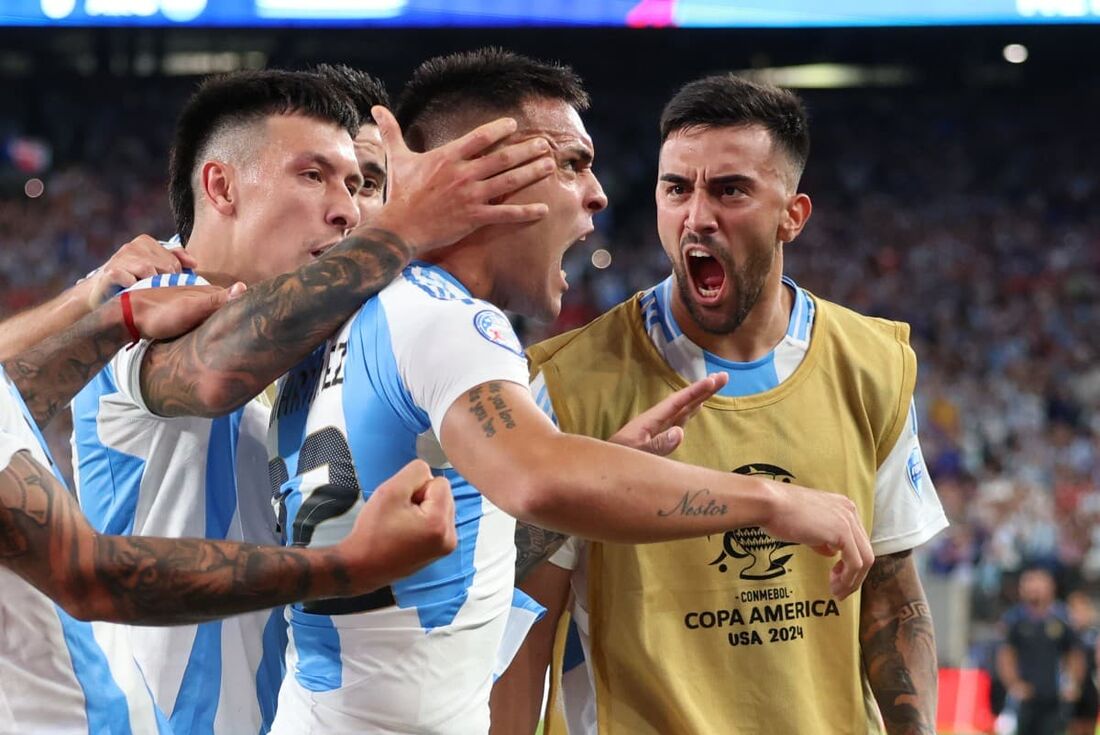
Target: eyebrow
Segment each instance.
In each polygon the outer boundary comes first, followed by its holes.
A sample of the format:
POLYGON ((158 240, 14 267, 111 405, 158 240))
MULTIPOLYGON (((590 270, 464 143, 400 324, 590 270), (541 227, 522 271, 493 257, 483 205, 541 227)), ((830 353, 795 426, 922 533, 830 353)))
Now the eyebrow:
MULTIPOLYGON (((720 186, 732 184, 745 184, 752 185, 756 181, 750 176, 739 174, 730 174, 712 178, 707 181, 708 186, 720 186)), ((692 180, 686 177, 676 174, 670 173, 664 173, 659 178, 660 181, 676 184, 687 185, 693 184, 692 180)))
POLYGON ((360 168, 365 179, 369 173, 384 182, 387 177, 387 173, 385 169, 376 162, 371 161, 363 164, 360 168))

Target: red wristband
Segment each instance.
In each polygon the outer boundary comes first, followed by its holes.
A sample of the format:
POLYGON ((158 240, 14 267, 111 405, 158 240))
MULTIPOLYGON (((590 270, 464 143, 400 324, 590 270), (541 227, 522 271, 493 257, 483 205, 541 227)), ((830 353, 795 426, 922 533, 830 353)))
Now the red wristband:
POLYGON ((129 347, 133 347, 141 340, 141 336, 134 322, 132 306, 130 296, 132 295, 127 291, 122 294, 120 298, 124 324, 132 340, 129 347))

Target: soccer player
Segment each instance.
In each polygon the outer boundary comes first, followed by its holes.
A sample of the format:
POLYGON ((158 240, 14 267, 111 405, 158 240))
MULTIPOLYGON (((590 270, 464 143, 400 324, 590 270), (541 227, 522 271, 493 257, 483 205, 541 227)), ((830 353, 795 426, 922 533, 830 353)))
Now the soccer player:
MULTIPOLYGON (((620 542, 654 541, 705 535, 738 527, 761 525, 778 537, 806 543, 827 554, 843 553, 832 572, 822 563, 821 582, 842 597, 860 585, 872 554, 849 499, 754 477, 702 469, 586 438, 558 432, 536 405, 528 389, 527 360, 502 308, 547 320, 557 314, 566 285, 561 269, 562 253, 592 230, 592 219, 607 203, 591 167, 594 149, 579 116, 588 99, 572 71, 501 51, 485 50, 429 60, 417 70, 399 101, 398 115, 412 149, 433 150, 500 114, 516 118, 519 127, 512 140, 547 140, 556 168, 549 177, 506 198, 513 203, 544 201, 550 213, 536 224, 486 227, 408 267, 283 381, 273 413, 272 475, 295 545, 328 545, 345 536, 376 478, 418 456, 451 481, 456 500, 457 551, 385 589, 360 600, 292 606, 288 665, 273 733, 425 732, 469 735, 489 730, 488 699, 497 653, 513 598, 514 517, 563 531, 620 542)), ((375 116, 388 149, 398 132, 378 109, 375 116)))
MULTIPOLYGON (((281 529, 272 510, 264 445, 269 407, 257 394, 322 341, 369 296, 394 277, 413 255, 455 240, 481 224, 534 220, 543 214, 544 206, 488 203, 541 177, 538 144, 505 145, 488 157, 479 154, 515 128, 509 120, 483 126, 445 150, 389 157, 390 195, 363 227, 355 200, 362 181, 352 139, 361 125, 347 97, 316 73, 240 72, 207 81, 189 101, 180 118, 172 154, 170 196, 180 238, 198 269, 137 284, 158 287, 201 282, 245 281, 249 292, 189 334, 170 342, 142 342, 133 350, 121 350, 74 402, 74 444, 81 503, 93 526, 102 533, 159 535, 268 543, 281 542, 281 529)), ((119 634, 130 640, 156 699, 176 730, 195 734, 261 732, 271 720, 282 671, 285 624, 280 610, 167 629, 131 628, 119 634)))
POLYGON ((360 215, 360 222, 366 222, 383 203, 386 180, 386 160, 377 126, 370 111, 375 105, 390 106, 389 96, 382 82, 366 72, 343 65, 320 64, 311 70, 344 92, 352 102, 360 119, 360 125, 353 141, 355 154, 362 178, 355 199, 360 215))
POLYGON ((84 733, 99 735, 167 731, 167 722, 155 706, 133 658, 107 663, 99 642, 105 632, 81 621, 102 620, 163 624, 205 620, 281 604, 294 599, 352 595, 371 590, 454 547, 453 506, 445 480, 433 480, 425 464, 407 466, 373 496, 385 500, 364 510, 363 522, 342 546, 318 552, 212 541, 100 536, 89 527, 54 466, 39 429, 134 333, 153 339, 176 337, 225 303, 230 293, 223 289, 196 287, 138 291, 107 303, 68 330, 7 361, 0 372, 0 572, 4 592, 0 607, 5 632, 0 645, 0 709, 6 731, 84 733))
MULTIPOLYGON (((731 376, 719 395, 705 403, 675 457, 699 466, 830 489, 852 498, 878 558, 860 592, 841 602, 825 587, 822 558, 768 528, 730 529, 707 538, 644 546, 572 540, 522 586, 550 609, 494 693, 494 722, 506 733, 534 732, 553 635, 572 580, 574 627, 562 635, 566 662, 585 664, 560 688, 571 733, 881 733, 880 711, 889 733, 934 733, 937 673, 932 621, 910 552, 948 524, 922 460, 912 399, 917 368, 905 325, 862 316, 810 294, 782 274, 786 246, 800 234, 811 212, 811 199, 797 188, 809 149, 808 125, 800 100, 787 91, 720 74, 687 84, 668 102, 661 120, 662 143, 656 192, 658 234, 673 268, 671 277, 622 304, 589 325, 531 348, 533 388, 562 429, 602 438, 643 405, 717 369, 731 376)), ((527 570, 551 548, 549 535, 524 529, 516 535, 527 570)), ((549 730, 565 732, 555 711, 549 730)))

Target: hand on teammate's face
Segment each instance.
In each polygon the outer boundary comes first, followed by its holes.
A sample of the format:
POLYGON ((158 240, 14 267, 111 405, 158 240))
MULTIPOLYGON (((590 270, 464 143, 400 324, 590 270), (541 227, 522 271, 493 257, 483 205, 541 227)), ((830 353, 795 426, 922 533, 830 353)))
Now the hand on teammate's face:
POLYGON ((833 556, 839 552, 841 556, 830 572, 830 589, 834 597, 842 599, 859 589, 874 563, 874 555, 867 534, 854 503, 850 498, 839 494, 806 488, 791 484, 762 480, 770 485, 778 500, 773 520, 763 524, 766 531, 776 539, 802 544, 825 556, 833 556))
POLYGON ((182 248, 167 249, 149 235, 139 235, 114 253, 109 260, 87 279, 89 290, 87 299, 88 309, 94 309, 106 301, 117 289, 131 286, 140 280, 159 274, 179 273, 183 268, 194 268, 197 262, 182 248))
POLYGON ((428 563, 453 551, 457 543, 454 515, 455 509, 449 481, 443 477, 433 477, 429 466, 421 460, 414 460, 376 488, 361 510, 351 533, 342 543, 352 563, 353 574, 357 570, 361 575, 358 580, 373 587, 382 586, 414 572, 428 563))
POLYGON ((134 322, 139 334, 145 339, 170 339, 190 331, 200 324, 229 301, 245 292, 244 283, 237 283, 227 289, 211 286, 196 286, 140 289, 129 292, 134 322))
POLYGON ((630 421, 607 441, 661 456, 668 456, 683 442, 685 422, 696 414, 702 404, 728 383, 728 373, 719 372, 699 380, 667 397, 630 421))
POLYGON ((534 222, 546 216, 549 208, 544 204, 506 204, 499 200, 550 175, 555 167, 549 144, 544 138, 532 138, 493 149, 516 130, 516 122, 508 117, 488 123, 445 145, 424 153, 414 153, 406 147, 396 120, 385 107, 374 107, 372 111, 386 152, 388 189, 386 203, 369 225, 395 231, 412 247, 417 255, 454 243, 485 225, 534 222))

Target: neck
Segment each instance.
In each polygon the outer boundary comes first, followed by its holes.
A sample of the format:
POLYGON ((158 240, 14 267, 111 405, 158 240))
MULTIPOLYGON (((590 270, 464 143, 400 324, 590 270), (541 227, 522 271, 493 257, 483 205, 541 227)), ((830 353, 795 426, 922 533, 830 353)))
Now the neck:
POLYGON ((232 246, 232 239, 230 233, 213 231, 211 227, 202 227, 197 222, 187 244, 187 251, 197 262, 196 272, 212 284, 227 287, 237 281, 243 281, 250 286, 255 279, 250 278, 248 269, 235 262, 232 256, 235 250, 232 246))
POLYGON ((485 248, 477 244, 461 242, 452 246, 435 251, 423 258, 425 261, 443 268, 461 283, 473 297, 499 305, 494 299, 494 279, 488 265, 488 259, 485 253, 485 248))
POLYGON ((678 325, 685 335, 699 347, 723 359, 733 362, 750 362, 760 359, 773 350, 786 335, 794 302, 794 294, 782 281, 782 258, 777 256, 775 265, 756 303, 741 325, 731 333, 717 334, 702 330, 691 317, 676 288, 671 289, 671 308, 678 325))

